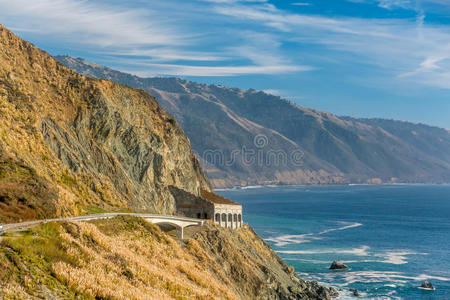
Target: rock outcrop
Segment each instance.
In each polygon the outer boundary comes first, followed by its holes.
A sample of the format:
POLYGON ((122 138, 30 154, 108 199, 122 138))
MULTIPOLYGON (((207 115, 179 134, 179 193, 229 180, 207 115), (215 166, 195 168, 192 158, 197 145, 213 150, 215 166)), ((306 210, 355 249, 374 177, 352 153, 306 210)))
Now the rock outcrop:
POLYGON ((434 286, 428 281, 423 281, 420 287, 426 289, 434 290, 434 286))
POLYGON ((343 263, 339 261, 333 261, 329 268, 331 270, 344 270, 348 268, 348 266, 343 263))
POLYGON ((155 99, 146 92, 103 80, 87 78, 67 68, 46 53, 19 38, 0 25, 0 222, 9 222, 36 218, 73 215, 102 209, 144 211, 169 214, 174 213, 175 206, 173 197, 168 187, 174 186, 197 195, 201 189, 211 190, 211 186, 203 173, 199 162, 190 147, 190 142, 173 118, 160 107, 155 99))

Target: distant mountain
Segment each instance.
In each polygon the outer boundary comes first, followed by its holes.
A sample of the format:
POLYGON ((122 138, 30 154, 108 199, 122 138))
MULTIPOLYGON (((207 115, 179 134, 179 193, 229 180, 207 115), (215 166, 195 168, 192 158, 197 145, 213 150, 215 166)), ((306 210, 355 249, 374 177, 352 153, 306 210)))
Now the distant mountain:
POLYGON ((213 85, 200 84, 176 78, 142 78, 117 71, 77 58, 58 55, 57 59, 73 70, 90 77, 106 79, 148 91, 155 96, 162 107, 173 115, 191 141, 193 149, 202 160, 208 176, 214 187, 244 186, 266 184, 317 184, 340 183, 391 183, 395 182, 414 183, 450 183, 450 134, 447 130, 420 124, 380 119, 361 119, 335 116, 329 113, 300 107, 276 96, 253 90, 242 90, 213 85))

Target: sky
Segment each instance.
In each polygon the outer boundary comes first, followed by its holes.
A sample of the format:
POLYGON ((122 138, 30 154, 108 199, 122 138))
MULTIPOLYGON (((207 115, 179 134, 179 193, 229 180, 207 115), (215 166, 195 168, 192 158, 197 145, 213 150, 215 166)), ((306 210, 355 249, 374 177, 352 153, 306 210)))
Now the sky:
POLYGON ((0 0, 0 23, 20 36, 53 55, 70 55, 126 72, 146 77, 161 76, 174 76, 198 82, 247 89, 252 88, 280 96, 303 106, 346 116, 388 118, 428 124, 450 129, 450 0, 282 0, 109 0, 0 0))

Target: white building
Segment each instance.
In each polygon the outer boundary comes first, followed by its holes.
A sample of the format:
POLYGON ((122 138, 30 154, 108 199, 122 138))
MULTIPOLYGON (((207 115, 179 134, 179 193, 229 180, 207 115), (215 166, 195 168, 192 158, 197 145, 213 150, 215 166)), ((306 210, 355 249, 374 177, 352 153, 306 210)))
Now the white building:
POLYGON ((177 213, 189 217, 203 219, 208 219, 212 220, 223 227, 234 229, 242 227, 243 223, 242 212, 242 205, 220 196, 212 192, 201 190, 199 196, 197 196, 175 187, 171 187, 171 192, 175 199, 177 213))

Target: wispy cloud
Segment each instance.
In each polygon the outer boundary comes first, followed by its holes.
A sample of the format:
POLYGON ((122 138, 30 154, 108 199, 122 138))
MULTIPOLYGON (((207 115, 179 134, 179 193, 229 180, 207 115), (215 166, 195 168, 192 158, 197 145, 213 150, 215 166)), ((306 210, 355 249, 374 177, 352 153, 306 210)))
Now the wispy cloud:
POLYGON ((76 37, 80 43, 89 44, 105 47, 120 47, 136 45, 175 45, 188 42, 174 27, 166 26, 164 20, 155 12, 150 10, 132 9, 121 6, 104 5, 90 1, 64 0, 41 0, 37 1, 19 0, 0 0, 0 18, 18 25, 23 30, 33 31, 39 34, 49 34, 65 40, 76 37))
POLYGON ((312 67, 304 66, 276 65, 255 65, 233 66, 196 66, 186 65, 164 64, 158 64, 149 63, 145 64, 141 64, 141 66, 145 65, 149 68, 142 71, 129 70, 129 72, 142 76, 157 76, 164 75, 187 76, 206 76, 210 77, 219 76, 231 76, 257 74, 282 74, 296 72, 310 71, 312 67))
POLYGON ((378 6, 379 6, 386 9, 392 9, 398 7, 403 8, 407 8, 411 6, 412 5, 412 1, 408 0, 379 0, 378 2, 378 6))
MULTIPOLYGON (((446 80, 450 77, 450 25, 426 25, 424 11, 418 10, 416 19, 364 19, 360 18, 315 16, 298 14, 281 10, 270 4, 264 4, 257 6, 236 5, 217 6, 215 11, 230 17, 257 23, 279 31, 290 41, 295 41, 300 44, 304 43, 319 44, 329 49, 343 53, 352 54, 354 62, 371 65, 385 71, 390 77, 442 88, 450 88, 450 81, 446 80)), ((391 0, 393 1, 383 1, 383 6, 400 5, 410 1, 391 0)))
MULTIPOLYGON (((144 1, 138 1, 138 5, 128 5, 124 2, 114 1, 107 5, 100 1, 72 0, 42 0, 38 1, 18 0, 0 0, 0 18, 5 25, 64 42, 67 46, 76 45, 93 53, 100 53, 113 62, 121 62, 121 66, 137 73, 188 76, 235 76, 253 74, 289 74, 320 69, 326 73, 326 66, 315 66, 327 59, 329 64, 341 64, 345 59, 347 64, 363 64, 381 72, 372 72, 371 76, 382 72, 383 79, 407 83, 412 81, 420 84, 450 89, 450 25, 429 24, 423 9, 411 0, 348 0, 355 2, 368 3, 389 9, 405 7, 416 13, 416 18, 391 19, 387 18, 373 19, 351 17, 301 14, 280 8, 264 0, 239 0, 153 1, 151 6, 144 1), (312 54, 311 47, 321 54, 312 54), (316 59, 322 54, 321 61, 316 59)), ((423 3, 446 5, 446 0, 422 0, 423 3)), ((292 5, 304 6, 310 2, 291 2, 292 5)))
MULTIPOLYGON (((224 31, 213 24, 215 16, 205 16, 202 7, 183 2, 166 4, 160 1, 135 9, 119 3, 106 5, 98 1, 58 0, 44 0, 33 2, 26 0, 18 0, 12 1, 0 0, 0 18, 13 25, 13 29, 25 32, 33 32, 40 35, 47 35, 70 44, 76 44, 91 48, 91 51, 112 57, 120 57, 124 64, 134 65, 141 64, 154 68, 146 73, 187 76, 231 76, 249 74, 275 74, 305 71, 312 67, 292 63, 286 59, 279 58, 276 53, 279 43, 269 37, 254 31, 254 36, 240 30, 233 30, 227 33, 231 37, 224 41, 219 41, 217 31, 224 31), (202 20, 205 24, 190 24, 193 19, 202 20), (270 50, 260 50, 269 48, 260 42, 270 40, 270 50), (204 66, 205 61, 213 65, 204 66)), ((229 5, 264 4, 267 0, 203 0, 212 5, 229 5)))
POLYGON ((293 2, 295 3, 291 3, 291 5, 298 6, 309 6, 313 4, 306 2, 293 2))

